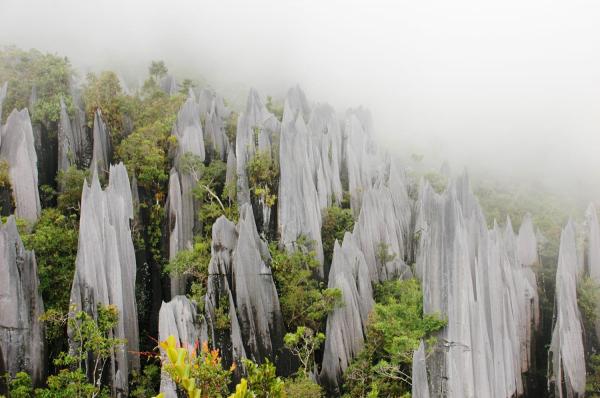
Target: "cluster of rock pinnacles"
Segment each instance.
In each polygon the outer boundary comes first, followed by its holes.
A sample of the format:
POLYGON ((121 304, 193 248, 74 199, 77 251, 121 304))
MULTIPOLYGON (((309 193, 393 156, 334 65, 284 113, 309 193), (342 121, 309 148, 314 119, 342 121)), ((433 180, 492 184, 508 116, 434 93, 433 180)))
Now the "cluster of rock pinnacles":
MULTIPOLYGON (((446 191, 438 195, 428 183, 421 180, 416 201, 409 196, 404 170, 373 142, 370 114, 362 108, 349 110, 342 118, 327 104, 311 105, 297 86, 288 91, 281 122, 267 108, 258 93, 251 89, 245 110, 239 115, 236 142, 230 142, 224 130, 230 111, 220 96, 207 89, 189 93, 171 133, 178 138, 168 189, 168 245, 170 258, 191 246, 198 221, 198 204, 192 193, 197 178, 180 164, 187 152, 204 160, 209 152, 227 163, 226 182, 236 184, 240 218, 236 224, 222 216, 213 224, 208 283, 203 303, 191 302, 185 295, 186 280, 181 277, 171 278, 171 302, 163 302, 158 317, 159 340, 173 334, 180 344, 192 347, 198 340, 220 349, 225 364, 237 362, 236 377, 245 373, 240 358, 276 362, 281 370, 290 365, 282 345, 284 330, 277 291, 271 274, 269 249, 259 232, 269 226, 275 210, 280 245, 292 251, 301 234, 314 241, 317 259, 323 265, 321 227, 323 210, 342 201, 344 179, 356 220, 355 228, 335 244, 330 269, 320 268, 317 275, 342 292, 343 303, 328 316, 323 356, 313 377, 334 395, 339 391, 342 374, 363 347, 368 317, 373 305, 373 285, 390 279, 416 277, 422 282, 424 312, 443 314, 448 324, 439 334, 435 348, 421 344, 413 357, 412 397, 512 397, 524 393, 522 375, 531 367, 532 337, 539 323, 537 284, 532 266, 539 262, 538 241, 530 216, 525 216, 516 235, 509 219, 503 229, 496 225, 490 230, 466 175, 451 179, 446 191), (263 202, 252 203, 246 170, 248 161, 258 152, 279 157, 280 175, 277 209, 263 202), (231 327, 222 330, 215 327, 217 309, 226 303, 231 327), (383 265, 377 258, 377 248, 383 242, 395 256, 383 265)), ((92 168, 92 179, 83 185, 78 250, 70 300, 77 308, 95 316, 97 303, 116 305, 121 315, 113 336, 127 340, 126 346, 114 352, 109 372, 115 395, 127 395, 128 374, 140 367, 138 352, 138 318, 135 294, 136 260, 130 225, 135 215, 137 187, 122 164, 112 165, 109 132, 98 111, 91 132, 87 132, 80 99, 71 118, 62 102, 58 134, 58 171, 73 165, 92 168), (108 185, 102 190, 98 175, 108 175, 108 185)), ((39 126, 32 124, 28 110, 13 110, 0 130, 0 159, 8 163, 14 213, 0 227, 0 368, 13 375, 20 370, 30 373, 37 384, 45 377, 44 330, 39 318, 45 309, 39 292, 35 253, 25 250, 16 226, 15 216, 35 223, 41 212, 38 183, 39 126)), ((582 396, 586 386, 581 318, 577 305, 576 286, 583 271, 600 281, 600 230, 594 207, 587 211, 585 256, 577 248, 574 223, 569 222, 562 233, 556 281, 556 321, 551 344, 551 380, 557 384, 557 396, 582 396)), ((160 388, 167 398, 176 397, 174 383, 163 373, 160 388)), ((176 81, 169 76, 161 82, 162 89, 172 94, 178 91, 176 81)), ((0 116, 7 91, 6 84, 0 87, 0 116)))

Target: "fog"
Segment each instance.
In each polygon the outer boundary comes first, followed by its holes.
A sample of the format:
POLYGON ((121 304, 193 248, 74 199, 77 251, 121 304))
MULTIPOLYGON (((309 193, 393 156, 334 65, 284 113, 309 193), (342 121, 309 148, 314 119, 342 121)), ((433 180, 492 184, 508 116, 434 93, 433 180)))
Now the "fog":
POLYGON ((105 0, 93 2, 77 0, 0 0, 0 45, 13 44, 67 55, 81 71, 115 68, 130 79, 143 80, 149 60, 163 59, 178 77, 202 76, 236 104, 249 87, 256 87, 264 95, 282 96, 289 86, 299 83, 311 100, 329 102, 340 111, 349 106, 364 105, 372 111, 378 140, 393 152, 406 156, 416 152, 435 163, 448 158, 454 169, 466 166, 473 172, 490 172, 505 176, 541 180, 590 197, 599 193, 600 167, 600 2, 596 0, 541 1, 537 0, 471 1, 467 0, 369 1, 205 1, 105 0))

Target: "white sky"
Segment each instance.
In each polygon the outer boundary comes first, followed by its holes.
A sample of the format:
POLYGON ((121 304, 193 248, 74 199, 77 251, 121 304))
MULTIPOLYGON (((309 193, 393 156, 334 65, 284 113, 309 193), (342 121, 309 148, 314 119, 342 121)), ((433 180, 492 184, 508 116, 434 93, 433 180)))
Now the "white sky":
POLYGON ((217 88, 231 93, 231 87, 256 87, 264 94, 279 95, 298 82, 312 101, 327 101, 340 110, 361 104, 371 109, 380 141, 399 153, 421 152, 428 158, 448 158, 455 169, 467 164, 470 170, 488 169, 510 175, 527 176, 569 183, 569 188, 600 193, 600 79, 600 0, 502 0, 318 1, 261 0, 257 1, 53 0, 0 0, 0 44, 13 44, 65 54, 79 67, 118 68, 126 75, 145 69, 150 59, 164 59, 174 72, 184 75, 202 74, 217 88))

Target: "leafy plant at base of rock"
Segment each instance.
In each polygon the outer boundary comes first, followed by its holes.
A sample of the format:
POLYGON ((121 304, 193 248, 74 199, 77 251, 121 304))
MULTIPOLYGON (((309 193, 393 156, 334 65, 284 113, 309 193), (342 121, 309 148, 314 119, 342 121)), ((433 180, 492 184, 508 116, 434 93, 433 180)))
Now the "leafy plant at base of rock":
POLYGON ((29 109, 33 122, 40 122, 47 126, 58 121, 60 117, 60 98, 64 99, 68 109, 72 109, 72 100, 70 94, 70 81, 74 72, 68 59, 51 54, 44 54, 36 50, 23 51, 14 47, 4 47, 0 52, 0 82, 8 82, 9 86, 7 96, 3 103, 2 124, 13 109, 19 109, 28 108, 33 87, 35 87, 37 100, 33 109, 29 109))
POLYGON ((247 165, 247 170, 250 187, 254 195, 265 203, 268 207, 272 207, 275 203, 277 199, 277 194, 276 196, 279 173, 278 166, 269 153, 265 152, 256 152, 247 165))
POLYGON ((587 364, 586 362, 587 375, 586 380, 586 396, 589 396, 593 398, 600 397, 600 355, 596 354, 592 354, 589 359, 587 364))
POLYGON ((234 366, 229 370, 223 369, 218 350, 209 350, 208 345, 204 342, 199 353, 197 353, 197 347, 192 348, 179 346, 174 336, 170 336, 158 345, 165 353, 161 354, 163 366, 163 370, 166 371, 179 388, 185 392, 189 398, 205 398, 220 397, 227 394, 227 386, 230 381, 231 373, 235 368, 234 366))
POLYGON ((88 169, 84 170, 78 169, 74 166, 70 166, 67 170, 59 170, 56 179, 60 191, 57 196, 57 208, 64 214, 79 214, 82 190, 85 179, 89 179, 90 173, 88 169))
POLYGON ((0 159, 0 189, 10 189, 11 186, 9 172, 9 166, 8 162, 4 159, 0 159))
POLYGON ((294 333, 287 333, 284 337, 285 346, 297 357, 301 364, 300 374, 307 378, 308 378, 313 369, 314 361, 314 355, 317 350, 325 340, 325 335, 322 333, 315 333, 310 327, 299 326, 294 333))
POLYGON ((237 133, 237 124, 239 115, 237 112, 233 111, 230 114, 229 118, 226 120, 225 125, 225 133, 228 138, 230 144, 234 146, 235 146, 236 139, 237 133))
POLYGON ((281 122, 282 121, 284 106, 283 108, 283 103, 279 102, 275 103, 272 97, 268 95, 267 100, 266 105, 265 105, 268 111, 275 115, 277 119, 281 122))
POLYGON ((112 333, 118 322, 119 316, 117 308, 111 305, 106 306, 98 305, 97 310, 97 319, 95 320, 88 314, 82 311, 73 312, 74 308, 71 308, 71 315, 65 315, 55 312, 51 315, 47 313, 43 320, 47 324, 67 325, 71 332, 71 341, 72 347, 69 352, 63 352, 56 357, 54 361, 55 365, 64 368, 55 375, 49 376, 47 381, 48 387, 36 390, 36 397, 48 398, 77 397, 95 398, 108 396, 108 388, 100 383, 103 378, 107 365, 115 350, 123 348, 124 340, 113 338, 112 333), (86 375, 92 375, 89 381, 86 375), (87 360, 93 358, 91 362, 87 360))
POLYGON ((152 396, 159 387, 161 370, 159 366, 153 363, 148 363, 143 369, 142 373, 140 373, 133 371, 130 384, 129 396, 133 398, 147 398, 152 396))
POLYGON ((400 396, 410 391, 412 356, 422 340, 426 340, 431 348, 435 343, 434 333, 445 326, 447 322, 435 314, 423 314, 422 303, 423 297, 419 283, 416 279, 388 281, 376 286, 376 303, 369 320, 364 348, 344 373, 344 389, 348 396, 366 396, 376 389, 380 397, 393 397, 400 396))
POLYGON ((202 297, 206 292, 206 286, 208 275, 208 266, 211 256, 211 243, 209 239, 197 237, 192 249, 180 251, 167 265, 164 269, 165 273, 172 275, 185 276, 189 276, 193 278, 192 285, 193 298, 197 303, 202 303, 202 297))
POLYGON ((65 216, 56 209, 50 208, 43 210, 40 218, 30 234, 22 234, 22 239, 26 248, 35 251, 38 268, 38 274, 40 281, 40 289, 46 309, 56 309, 67 312, 69 305, 69 289, 56 289, 57 286, 68 286, 72 283, 78 242, 77 221, 73 216, 65 216))
POLYGON ((287 330, 296 330, 297 327, 306 326, 313 330, 319 331, 323 330, 326 317, 333 309, 341 303, 341 291, 337 289, 324 288, 323 284, 313 277, 319 265, 314 252, 300 248, 290 253, 278 248, 276 243, 270 244, 273 274, 279 295, 282 316, 287 330))
POLYGON ((285 398, 285 384, 283 380, 276 375, 276 367, 267 359, 265 363, 259 365, 250 360, 244 358, 242 361, 246 370, 247 374, 248 388, 254 393, 256 398, 285 398))
POLYGON ((577 302, 583 318, 585 329, 593 329, 593 328, 598 316, 597 311, 597 307, 600 300, 600 286, 592 278, 585 276, 577 286, 577 302))
POLYGON ((396 258, 396 254, 391 252, 387 243, 383 242, 380 242, 377 244, 375 256, 380 266, 384 266, 396 258))
POLYGON ((222 295, 219 300, 219 304, 214 313, 215 320, 215 324, 214 326, 216 330, 222 332, 229 331, 231 327, 231 319, 229 313, 230 308, 230 304, 228 296, 222 295))
MULTIPOLYGON (((9 394, 8 397, 11 398, 28 398, 33 397, 33 393, 34 391, 31 378, 27 373, 23 372, 18 372, 12 380, 8 375, 6 375, 9 394)), ((2 378, 5 375, 0 375, 2 378)))
POLYGON ((323 238, 323 250, 325 258, 325 264, 329 264, 331 263, 335 241, 337 240, 342 243, 345 232, 352 231, 355 221, 351 210, 341 208, 336 206, 332 206, 325 209, 323 219, 321 230, 321 235, 323 238))
POLYGON ((285 391, 287 396, 291 398, 321 398, 324 396, 324 392, 322 388, 316 383, 310 379, 303 376, 299 376, 295 378, 289 378, 285 380, 285 391))

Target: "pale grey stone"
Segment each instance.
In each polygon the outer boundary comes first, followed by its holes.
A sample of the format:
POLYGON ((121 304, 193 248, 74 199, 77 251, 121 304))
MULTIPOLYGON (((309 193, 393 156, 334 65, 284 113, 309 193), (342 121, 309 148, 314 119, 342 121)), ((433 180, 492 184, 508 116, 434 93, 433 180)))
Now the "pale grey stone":
POLYGON ((4 369, 12 376, 21 371, 28 373, 31 377, 34 384, 39 385, 45 381, 45 363, 44 328, 40 318, 44 311, 44 306, 39 289, 39 284, 35 254, 25 249, 18 233, 14 216, 10 216, 5 224, 0 223, 0 369, 4 369))

